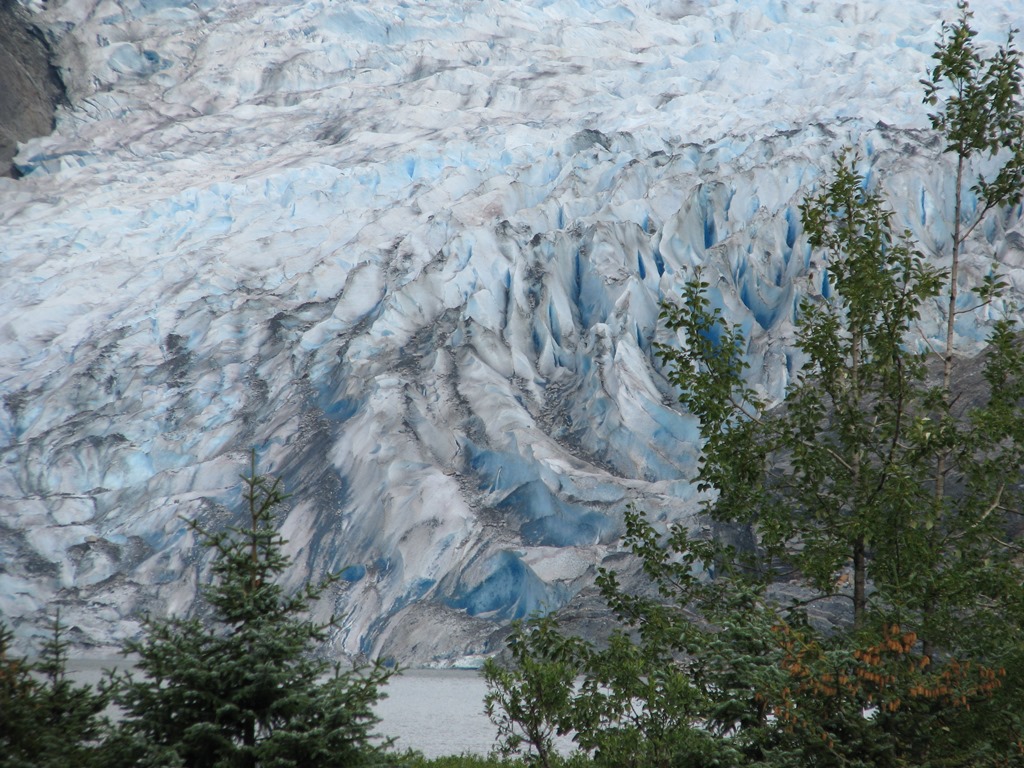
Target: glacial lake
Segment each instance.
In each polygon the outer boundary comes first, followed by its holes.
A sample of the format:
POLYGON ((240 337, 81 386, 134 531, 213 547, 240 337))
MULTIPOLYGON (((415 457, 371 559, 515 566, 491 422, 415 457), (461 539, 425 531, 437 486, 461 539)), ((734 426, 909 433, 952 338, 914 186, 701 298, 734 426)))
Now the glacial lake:
POLYGON ((487 754, 494 746, 497 730, 483 712, 486 687, 483 678, 477 670, 407 670, 387 684, 388 698, 379 703, 377 710, 382 720, 378 727, 380 734, 399 738, 395 746, 399 749, 409 748, 418 750, 428 757, 466 753, 487 754))

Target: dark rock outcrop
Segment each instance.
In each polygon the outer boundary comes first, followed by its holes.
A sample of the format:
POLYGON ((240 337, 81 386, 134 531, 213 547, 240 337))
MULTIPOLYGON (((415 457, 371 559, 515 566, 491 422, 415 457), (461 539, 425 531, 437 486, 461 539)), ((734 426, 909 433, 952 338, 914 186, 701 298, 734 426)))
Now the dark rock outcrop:
POLYGON ((52 65, 49 48, 44 37, 32 24, 28 14, 13 0, 0 0, 0 176, 16 176, 17 172, 12 163, 19 141, 47 134, 53 130, 55 108, 65 97, 64 87, 56 68, 52 65))

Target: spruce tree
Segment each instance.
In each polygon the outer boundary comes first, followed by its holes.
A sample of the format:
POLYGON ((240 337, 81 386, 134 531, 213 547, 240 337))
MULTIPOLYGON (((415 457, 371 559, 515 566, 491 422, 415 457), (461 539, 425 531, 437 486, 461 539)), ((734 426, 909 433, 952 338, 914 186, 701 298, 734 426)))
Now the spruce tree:
POLYGON ((29 663, 26 659, 11 655, 10 647, 13 640, 13 633, 4 625, 0 623, 0 755, 6 756, 0 759, 5 766, 13 766, 18 764, 14 757, 25 752, 24 744, 32 733, 32 729, 35 718, 34 703, 38 687, 37 681, 32 677, 29 663))
POLYGON ((52 633, 43 646, 39 659, 34 662, 10 654, 12 635, 8 628, 0 623, 0 768, 63 768, 71 765, 84 767, 104 765, 98 746, 107 726, 103 713, 107 705, 106 696, 87 685, 77 685, 68 678, 67 669, 69 643, 66 638, 66 629, 58 613, 54 619, 52 633))
POLYGON ((355 766, 378 761, 387 745, 374 745, 371 730, 378 720, 371 707, 384 695, 380 689, 394 672, 378 662, 367 668, 349 669, 314 657, 336 620, 320 625, 306 618, 310 605, 331 581, 287 594, 278 581, 291 562, 283 552, 284 540, 273 528, 275 510, 285 499, 279 482, 256 474, 255 458, 249 475, 242 477, 248 524, 213 532, 192 521, 190 527, 214 554, 213 581, 202 594, 211 613, 208 623, 196 618, 147 619, 142 639, 126 643, 123 652, 137 657, 138 677, 133 673, 113 679, 114 702, 125 711, 119 730, 109 743, 111 765, 264 768, 355 766))

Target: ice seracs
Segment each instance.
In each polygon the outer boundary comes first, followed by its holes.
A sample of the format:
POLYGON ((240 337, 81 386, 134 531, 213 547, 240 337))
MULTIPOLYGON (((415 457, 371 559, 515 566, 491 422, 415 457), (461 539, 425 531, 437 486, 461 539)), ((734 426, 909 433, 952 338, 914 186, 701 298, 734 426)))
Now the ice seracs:
MULTIPOLYGON (((773 396, 782 396, 792 364, 790 324, 800 296, 828 289, 800 231, 798 204, 844 143, 860 146, 865 166, 884 169, 900 219, 941 257, 951 183, 927 138, 919 85, 945 8, 933 3, 619 2, 207 2, 78 0, 33 9, 58 44, 72 99, 53 135, 26 143, 15 158, 26 178, 0 183, 0 437, 0 610, 27 640, 57 603, 82 645, 109 646, 136 630, 141 611, 188 612, 208 570, 182 518, 214 526, 233 520, 250 447, 294 495, 282 529, 296 563, 290 583, 340 572, 342 579, 319 609, 348 614, 335 642, 335 653, 385 653, 408 663, 447 663, 495 650, 504 621, 569 601, 616 546, 622 511, 632 502, 667 520, 693 514, 696 431, 661 375, 653 344, 670 340, 657 323, 658 306, 701 266, 722 309, 745 325, 754 380, 773 396)), ((1021 288, 1020 209, 985 228, 968 254, 969 269, 986 270, 994 252, 1021 288)), ((1023 20, 1014 2, 989 2, 976 21, 983 37, 994 42, 1023 20)), ((959 332, 980 341, 984 330, 966 319, 959 332)))

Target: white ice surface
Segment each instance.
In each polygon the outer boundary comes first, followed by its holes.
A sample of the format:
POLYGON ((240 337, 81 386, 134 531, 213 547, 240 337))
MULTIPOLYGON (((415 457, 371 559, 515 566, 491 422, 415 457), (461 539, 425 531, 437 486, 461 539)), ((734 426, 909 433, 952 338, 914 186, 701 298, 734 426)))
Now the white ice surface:
MULTIPOLYGON (((208 562, 184 527, 183 516, 222 526, 238 511, 238 478, 252 446, 294 495, 281 523, 296 563, 291 583, 340 571, 349 579, 320 608, 347 613, 338 652, 386 652, 409 661, 445 661, 490 650, 495 627, 516 614, 559 605, 586 582, 614 543, 627 502, 665 518, 694 512, 695 424, 679 410, 653 354, 658 308, 702 264, 719 304, 748 331, 753 377, 774 397, 787 386, 793 309, 802 294, 821 290, 821 268, 799 231, 798 203, 847 142, 860 147, 864 168, 882 171, 900 218, 939 259, 947 239, 951 176, 928 138, 919 82, 951 3, 933 1, 501 0, 307 1, 70 0, 27 4, 57 44, 70 98, 53 135, 25 143, 16 159, 26 177, 0 183, 0 611, 28 638, 58 603, 84 643, 107 645, 136 630, 140 611, 189 611, 208 562)), ((1017 289, 1024 288, 1020 209, 980 227, 967 264, 976 273, 997 257, 1017 289)), ((1024 17, 1015 0, 977 2, 979 41, 995 45, 1024 17)), ((965 316, 959 332, 980 342, 986 318, 965 316)))

